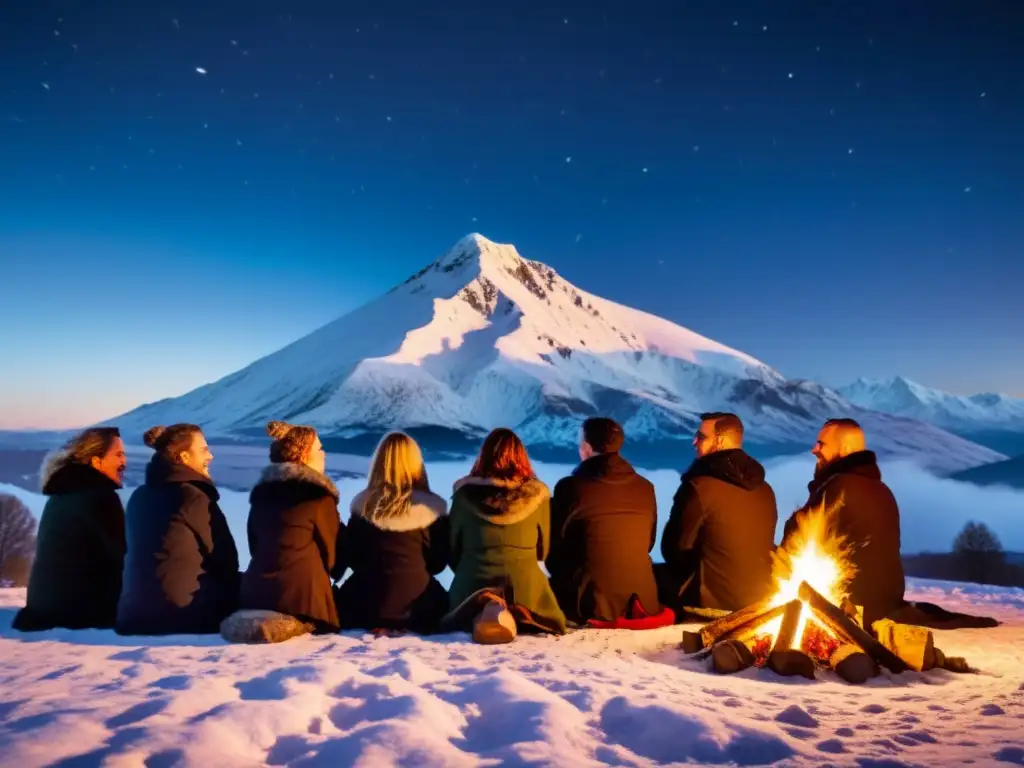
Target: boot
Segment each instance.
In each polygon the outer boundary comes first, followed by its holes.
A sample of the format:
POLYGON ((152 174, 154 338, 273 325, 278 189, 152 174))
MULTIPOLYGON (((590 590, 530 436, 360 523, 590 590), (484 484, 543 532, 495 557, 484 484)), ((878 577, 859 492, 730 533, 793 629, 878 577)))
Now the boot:
POLYGON ((473 641, 480 644, 501 644, 513 642, 517 634, 516 621, 508 610, 504 601, 492 595, 473 621, 473 641))

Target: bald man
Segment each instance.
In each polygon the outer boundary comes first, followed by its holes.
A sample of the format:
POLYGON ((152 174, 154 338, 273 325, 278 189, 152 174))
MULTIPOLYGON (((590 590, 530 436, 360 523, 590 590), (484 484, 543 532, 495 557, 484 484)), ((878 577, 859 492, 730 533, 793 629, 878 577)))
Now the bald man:
POLYGON ((859 424, 851 419, 833 419, 825 423, 811 452, 817 460, 814 478, 808 485, 809 497, 805 505, 794 513, 786 523, 781 547, 785 548, 797 530, 801 519, 824 502, 826 510, 834 505, 834 529, 852 548, 851 560, 857 571, 850 586, 850 598, 854 604, 864 606, 866 620, 872 621, 890 614, 904 606, 905 577, 900 556, 901 540, 899 510, 892 492, 882 481, 875 454, 866 448, 865 436, 859 424))

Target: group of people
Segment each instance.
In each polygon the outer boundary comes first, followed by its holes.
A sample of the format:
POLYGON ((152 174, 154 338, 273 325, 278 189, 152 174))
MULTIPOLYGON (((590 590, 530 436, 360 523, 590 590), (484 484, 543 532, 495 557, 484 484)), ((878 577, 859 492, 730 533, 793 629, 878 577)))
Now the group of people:
MULTIPOLYGON (((15 629, 110 627, 123 634, 215 633, 235 611, 256 609, 294 617, 319 633, 358 628, 426 633, 466 629, 478 643, 509 642, 522 630, 562 634, 570 627, 651 627, 673 623, 688 606, 734 610, 769 596, 778 509, 762 465, 743 450, 743 424, 734 413, 704 413, 693 442, 697 457, 681 479, 661 541, 662 564, 651 562, 659 525, 654 487, 620 455, 625 439, 621 426, 609 418, 587 418, 580 431, 579 466, 551 490, 535 476, 524 444, 511 429, 496 429, 487 436, 468 475, 457 481, 448 500, 432 491, 418 444, 404 432, 386 434, 372 457, 366 488, 350 499, 347 523, 340 514, 341 495, 325 470, 325 451, 314 428, 271 421, 269 462, 251 493, 246 532, 251 559, 244 572, 210 472, 211 450, 200 427, 190 424, 151 428, 143 438, 154 452, 124 511, 118 493, 126 466, 125 446, 116 427, 88 428, 47 458, 40 475, 46 497, 25 607, 14 618, 15 629), (454 573, 448 591, 435 578, 447 567, 454 573)), ((904 604, 898 507, 856 422, 839 418, 825 423, 812 450, 818 460, 807 503, 788 520, 782 545, 796 532, 802 515, 826 503, 834 530, 847 539, 855 571, 849 597, 879 617, 904 604)))

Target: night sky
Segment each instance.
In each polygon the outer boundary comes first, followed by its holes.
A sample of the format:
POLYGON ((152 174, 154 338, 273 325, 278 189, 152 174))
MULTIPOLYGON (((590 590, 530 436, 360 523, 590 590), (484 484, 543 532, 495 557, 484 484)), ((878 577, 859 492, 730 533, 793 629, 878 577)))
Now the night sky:
POLYGON ((1018 2, 598 2, 558 9, 541 3, 437 2, 62 2, 6 0, 0 14, 0 428, 87 423, 218 378, 371 299, 433 260, 467 232, 476 231, 547 263, 585 290, 658 314, 760 358, 786 374, 840 385, 857 377, 899 374, 954 392, 1001 391, 1024 396, 1024 2, 1018 2))

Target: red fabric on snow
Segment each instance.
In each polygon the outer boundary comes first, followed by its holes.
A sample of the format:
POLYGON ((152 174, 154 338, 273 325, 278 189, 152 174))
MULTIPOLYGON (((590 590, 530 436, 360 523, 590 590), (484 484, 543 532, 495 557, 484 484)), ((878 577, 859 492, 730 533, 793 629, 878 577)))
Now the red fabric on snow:
POLYGON ((670 607, 663 607, 659 613, 651 615, 645 611, 637 596, 633 594, 623 615, 612 621, 590 619, 587 623, 587 628, 607 629, 648 630, 672 625, 675 621, 675 613, 670 607))

